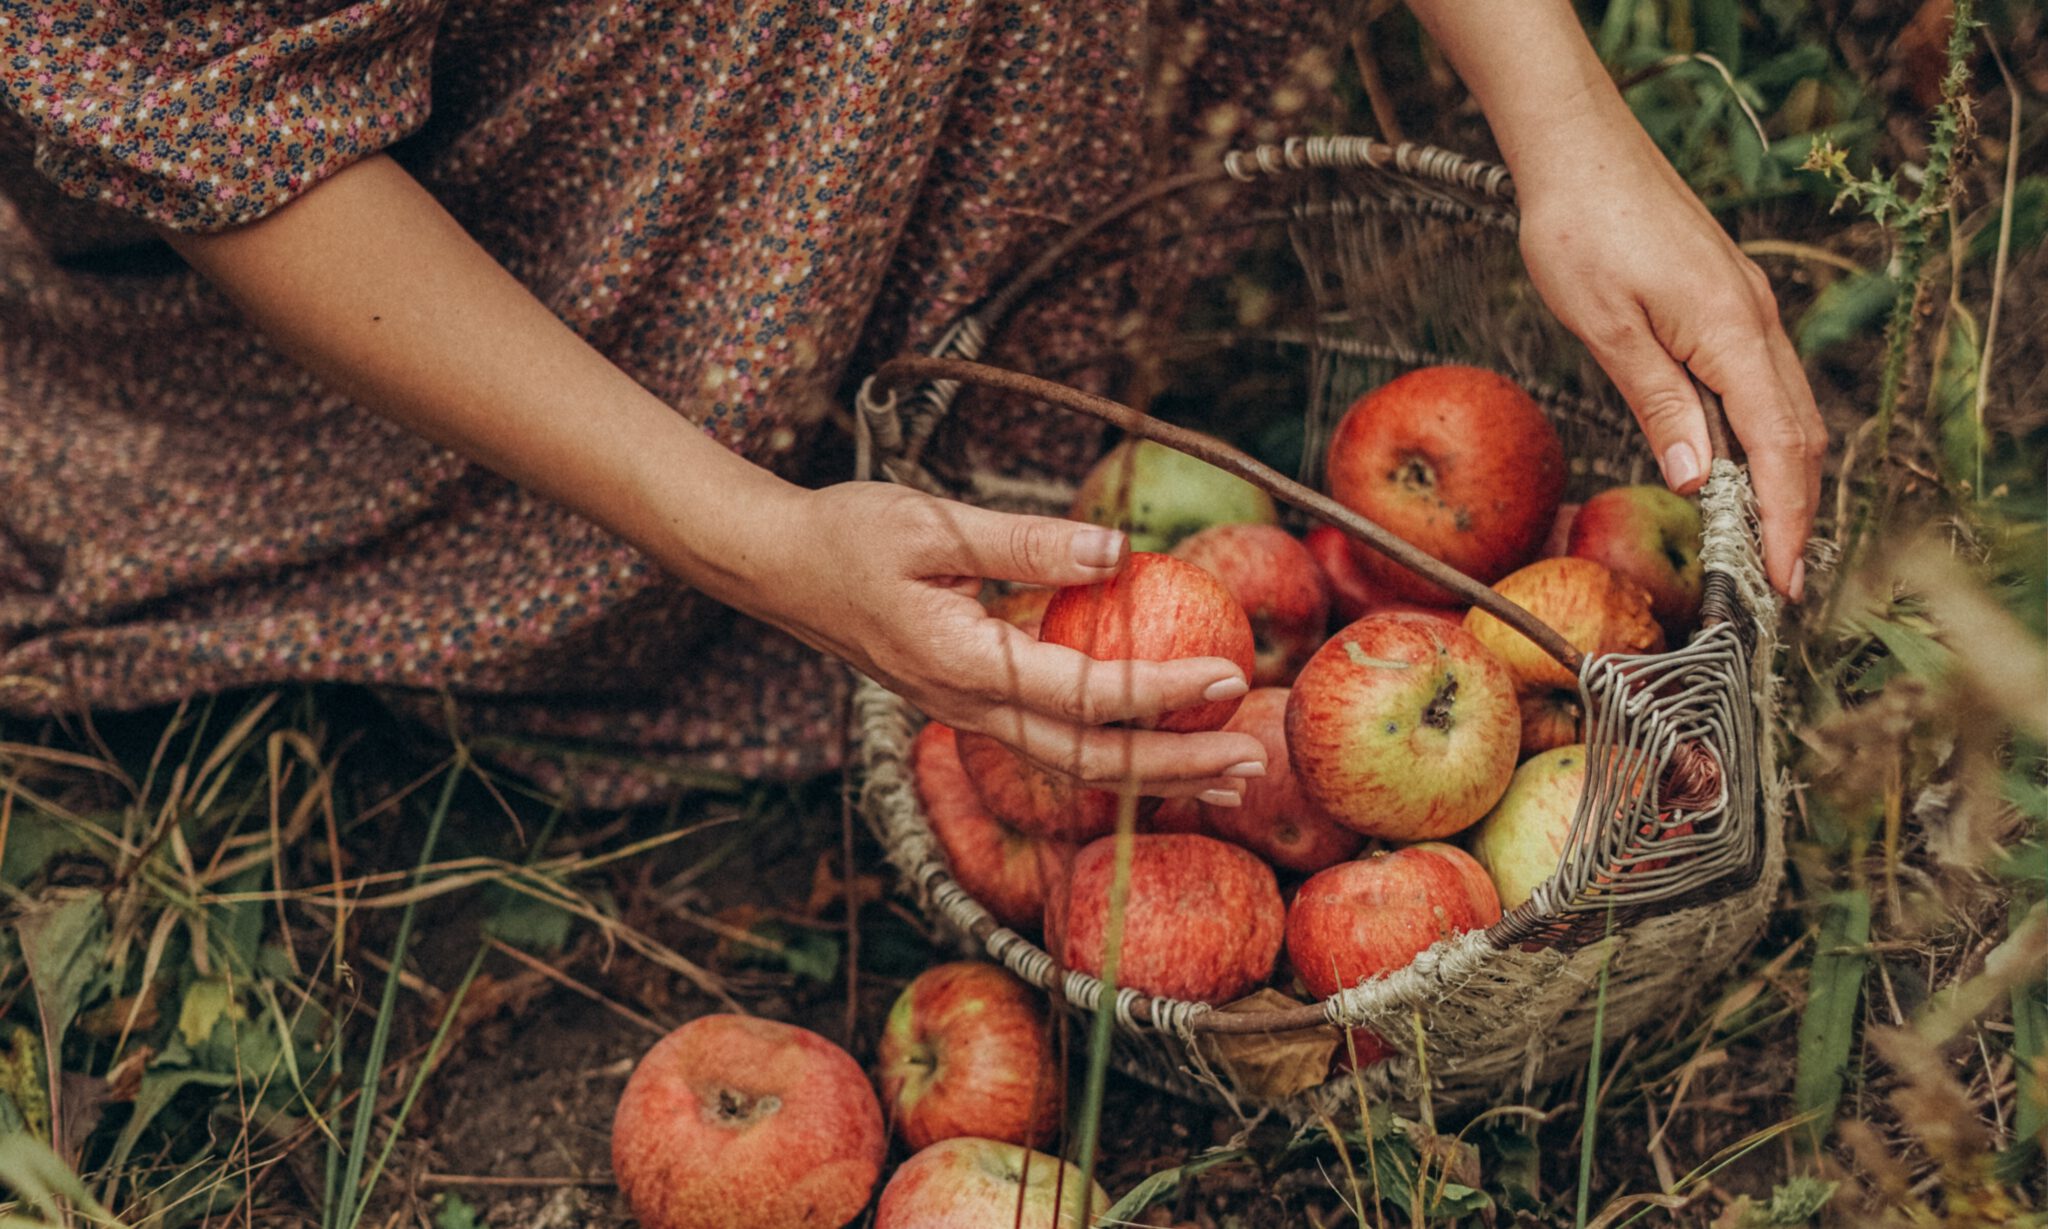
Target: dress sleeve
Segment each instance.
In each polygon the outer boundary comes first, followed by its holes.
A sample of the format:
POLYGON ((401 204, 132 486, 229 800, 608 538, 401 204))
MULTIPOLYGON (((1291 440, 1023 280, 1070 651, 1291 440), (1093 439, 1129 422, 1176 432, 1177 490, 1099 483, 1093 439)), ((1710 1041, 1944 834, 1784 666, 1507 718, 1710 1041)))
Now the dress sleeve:
POLYGON ((379 151, 418 128, 429 112, 430 55, 444 0, 379 0, 343 5, 317 0, 206 0, 200 4, 161 0, 0 0, 0 104, 18 113, 35 138, 35 167, 71 196, 97 201, 174 230, 213 231, 258 219, 345 166, 379 151))

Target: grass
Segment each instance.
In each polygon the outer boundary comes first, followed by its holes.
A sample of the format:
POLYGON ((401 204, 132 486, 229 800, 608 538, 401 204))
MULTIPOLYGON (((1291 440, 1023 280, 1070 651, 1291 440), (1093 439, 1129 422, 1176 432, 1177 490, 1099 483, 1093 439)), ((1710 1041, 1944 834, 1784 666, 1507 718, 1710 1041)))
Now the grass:
MULTIPOLYGON (((1072 1155, 1112 1190, 1115 1222, 1615 1226, 1667 1222, 1741 1229, 1814 1223, 1943 1225, 2038 1223, 2048 1210, 2044 884, 2048 884, 2046 492, 2048 414, 2036 373, 2048 366, 2047 185, 2018 172, 2044 139, 2035 114, 2041 34, 2016 4, 1956 4, 1988 24, 1947 39, 1936 114, 1923 120, 1891 96, 1901 24, 1796 1, 1612 0, 1583 10, 1647 128, 1779 280, 1842 448, 1812 600, 1792 624, 1784 672, 1795 778, 1792 882, 1754 959, 1700 1009, 1597 1050, 1580 1080, 1443 1129, 1360 1102, 1357 1123, 1242 1128, 1140 1093, 1106 1073, 1107 999, 1088 1038, 1072 1155)), ((841 850, 835 795, 709 782, 669 814, 578 816, 492 772, 485 758, 397 726, 345 692, 286 691, 209 699, 154 715, 0 724, 0 1175, 0 1225, 323 1225, 538 1223, 563 1191, 602 1190, 602 1172, 576 1169, 482 1210, 426 1182, 430 1163, 462 1125, 442 1117, 465 1077, 514 1053, 558 988, 622 1031, 617 1053, 701 1010, 747 1008, 839 1027, 847 1009, 870 1025, 896 984, 937 953, 918 918, 861 890, 876 854, 841 850), (837 860, 837 895, 780 886, 837 860)), ((1404 15, 1379 8, 1339 86, 1358 128, 1377 72, 1379 107, 1415 137, 1472 149, 1480 141, 1404 15)))

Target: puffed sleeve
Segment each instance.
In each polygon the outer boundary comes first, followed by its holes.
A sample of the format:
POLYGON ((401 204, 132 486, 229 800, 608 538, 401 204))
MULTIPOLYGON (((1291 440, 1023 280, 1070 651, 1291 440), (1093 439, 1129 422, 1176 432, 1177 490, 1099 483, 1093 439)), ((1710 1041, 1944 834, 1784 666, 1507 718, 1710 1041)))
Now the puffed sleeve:
POLYGON ((171 229, 213 231, 259 218, 345 166, 384 148, 419 127, 429 113, 430 53, 444 0, 375 0, 345 5, 317 0, 113 0, 0 0, 0 103, 17 113, 35 139, 35 167, 69 195, 115 207, 171 229))

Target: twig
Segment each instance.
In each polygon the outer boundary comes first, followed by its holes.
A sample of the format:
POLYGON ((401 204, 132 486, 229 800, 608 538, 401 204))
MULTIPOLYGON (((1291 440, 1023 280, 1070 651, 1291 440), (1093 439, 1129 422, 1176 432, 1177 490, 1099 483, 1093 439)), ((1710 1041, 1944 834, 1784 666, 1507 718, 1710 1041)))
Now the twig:
POLYGON ((1815 245, 1793 241, 1772 239, 1754 239, 1741 242, 1737 245, 1745 254, 1783 256, 1831 266, 1852 274, 1864 274, 1869 271, 1853 260, 1815 245))
POLYGON ((1577 676, 1585 657, 1561 635, 1523 608, 1339 503, 1283 475, 1245 453, 1213 438, 1163 421, 1121 404, 1031 375, 964 360, 906 356, 890 360, 875 373, 880 386, 947 380, 979 384, 1043 401, 1108 422, 1126 432, 1173 448, 1229 472, 1340 528, 1390 558, 1501 620, 1532 641, 1577 676))
POLYGON ((567 1176, 505 1176, 423 1173, 417 1179, 419 1186, 464 1186, 509 1188, 532 1187, 573 1187, 607 1189, 617 1186, 615 1180, 610 1178, 567 1176))
POLYGON ((614 1000, 574 978, 552 965, 495 938, 490 938, 486 942, 491 949, 509 957, 558 985, 590 1000, 657 1037, 665 1036, 670 1030, 651 1019, 614 1000))
POLYGON ((1993 347, 2004 295, 2004 284, 2010 257, 2017 180, 2018 152, 2021 140, 2022 99, 2013 77, 1988 27, 1982 33, 2008 92, 2011 111, 1998 245, 1994 263, 1990 305, 1984 326, 1973 406, 1976 459, 1975 490, 1978 498, 1983 498, 1984 415, 1993 356, 1993 347))

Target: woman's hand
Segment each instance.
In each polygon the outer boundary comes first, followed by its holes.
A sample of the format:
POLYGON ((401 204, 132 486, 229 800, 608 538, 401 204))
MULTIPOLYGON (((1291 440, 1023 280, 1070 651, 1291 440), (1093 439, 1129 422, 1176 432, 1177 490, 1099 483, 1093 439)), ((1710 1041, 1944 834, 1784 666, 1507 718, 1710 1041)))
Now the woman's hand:
POLYGON ((985 611, 976 596, 983 578, 1052 586, 1087 584, 1110 578, 1127 558, 1124 534, 1076 522, 992 512, 880 483, 852 483, 796 494, 789 521, 771 535, 780 544, 738 603, 823 650, 845 659, 940 722, 998 738, 1037 762, 1087 783, 1111 787, 1131 777, 1145 794, 1201 796, 1212 803, 1235 805, 1245 778, 1263 775, 1266 755, 1260 740, 1242 733, 1177 734, 1109 725, 1245 693, 1249 684, 1237 666, 1222 658, 1101 662, 1073 649, 1045 644, 985 611))

